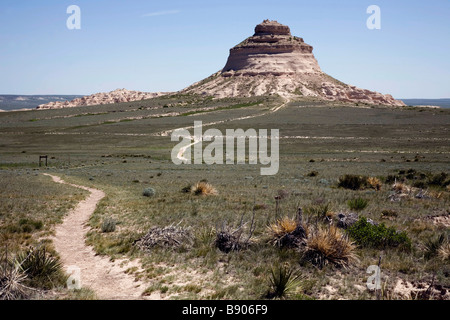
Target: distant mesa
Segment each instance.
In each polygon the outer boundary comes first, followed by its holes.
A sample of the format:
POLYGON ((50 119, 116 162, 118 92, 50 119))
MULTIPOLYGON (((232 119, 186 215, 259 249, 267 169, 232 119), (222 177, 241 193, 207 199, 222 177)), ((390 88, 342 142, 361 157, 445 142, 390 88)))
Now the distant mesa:
MULTIPOLYGON (((219 98, 232 97, 244 97, 270 95, 280 95, 288 98, 309 97, 314 97, 325 100, 378 105, 405 106, 404 102, 394 99, 390 94, 383 94, 343 83, 323 72, 313 54, 313 47, 304 42, 303 38, 292 36, 289 27, 281 24, 276 21, 266 20, 256 26, 254 34, 229 50, 229 56, 224 68, 209 77, 182 90, 178 93, 191 93, 212 96, 219 98)), ((99 93, 69 101, 58 101, 40 105, 37 109, 48 109, 117 103, 134 101, 153 98, 170 93, 152 93, 119 89, 106 93, 99 93)))
POLYGON ((136 101, 153 98, 167 94, 162 92, 153 93, 145 92, 135 91, 124 89, 117 89, 111 92, 103 93, 98 93, 87 96, 69 101, 57 101, 39 105, 36 109, 55 109, 71 107, 98 105, 126 102, 136 101))
POLYGON ((303 38, 292 36, 289 27, 281 24, 276 21, 266 20, 255 27, 255 34, 229 50, 229 56, 224 68, 211 76, 181 91, 187 93, 194 93, 219 97, 244 97, 275 94, 287 97, 310 96, 332 101, 357 102, 372 104, 380 104, 396 106, 406 106, 403 102, 395 99, 389 94, 384 95, 380 93, 358 88, 341 82, 323 72, 313 54, 313 47, 305 43, 303 38))

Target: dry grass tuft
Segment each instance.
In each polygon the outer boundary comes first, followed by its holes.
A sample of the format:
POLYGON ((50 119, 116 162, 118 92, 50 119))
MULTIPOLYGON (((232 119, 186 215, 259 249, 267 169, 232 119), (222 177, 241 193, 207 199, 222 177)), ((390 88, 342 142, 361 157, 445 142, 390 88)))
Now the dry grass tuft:
POLYGON ((380 180, 378 178, 374 177, 368 177, 367 179, 367 183, 374 189, 378 191, 381 190, 381 186, 382 184, 380 180))
POLYGON ((351 263, 356 263, 358 259, 355 253, 356 246, 348 237, 337 228, 333 226, 328 227, 320 227, 309 235, 306 242, 306 246, 303 255, 303 259, 309 261, 320 268, 330 263, 339 267, 348 267, 351 263))
POLYGON ((278 238, 283 236, 286 234, 293 232, 297 227, 297 221, 294 219, 285 216, 268 226, 270 232, 274 238, 278 238))
POLYGON ((302 223, 297 220, 285 216, 268 226, 268 230, 271 236, 272 242, 275 245, 281 247, 287 247, 291 248, 300 246, 303 242, 307 235, 307 227, 302 223))
POLYGON ((15 300, 22 299, 27 297, 27 293, 29 288, 22 284, 27 278, 26 274, 17 266, 10 266, 5 263, 0 265, 0 300, 15 300))
POLYGON ((445 242, 447 243, 442 244, 438 250, 438 255, 441 260, 446 261, 450 260, 450 242, 445 242))
POLYGON ((202 196, 211 195, 217 195, 218 193, 216 189, 210 184, 206 182, 202 181, 200 181, 191 187, 191 193, 195 195, 204 195, 202 196))

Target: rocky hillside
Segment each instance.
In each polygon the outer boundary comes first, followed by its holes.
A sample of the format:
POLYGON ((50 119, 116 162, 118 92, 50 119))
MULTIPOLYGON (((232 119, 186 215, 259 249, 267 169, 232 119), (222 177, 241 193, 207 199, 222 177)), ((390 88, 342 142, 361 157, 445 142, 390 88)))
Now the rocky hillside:
POLYGON ((159 92, 157 93, 150 93, 146 92, 134 91, 123 89, 118 89, 113 91, 105 93, 98 93, 68 101, 57 101, 39 105, 36 109, 54 109, 70 107, 74 107, 96 105, 100 105, 141 100, 154 98, 163 95, 168 94, 159 92))
POLYGON ((390 94, 383 94, 345 84, 322 72, 319 65, 312 52, 313 47, 305 43, 302 38, 291 35, 290 28, 275 21, 265 20, 260 24, 256 26, 254 35, 246 39, 231 49, 229 56, 224 68, 208 78, 194 84, 181 91, 185 93, 194 93, 219 97, 244 97, 271 94, 277 94, 288 97, 303 96, 311 96, 333 101, 356 102, 397 106, 404 106, 404 102, 394 99, 390 94))

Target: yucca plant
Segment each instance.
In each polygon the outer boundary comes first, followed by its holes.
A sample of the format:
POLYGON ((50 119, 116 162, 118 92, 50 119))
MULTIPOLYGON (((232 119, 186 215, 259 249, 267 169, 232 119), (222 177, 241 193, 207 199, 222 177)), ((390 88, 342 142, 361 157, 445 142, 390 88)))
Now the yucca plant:
POLYGON ((425 255, 424 255, 426 259, 430 259, 438 254, 438 252, 441 247, 444 243, 445 239, 445 234, 441 234, 435 238, 427 239, 424 245, 425 249, 425 255))
POLYGON ((294 219, 286 216, 278 220, 268 226, 268 230, 273 244, 280 247, 298 247, 302 242, 307 235, 307 229, 304 224, 299 222, 298 218, 294 219))
POLYGON ((278 219, 273 223, 268 226, 268 228, 274 239, 275 238, 279 238, 295 230, 297 226, 297 222, 296 220, 286 216, 285 217, 278 219))
POLYGON ((27 277, 27 276, 21 269, 16 266, 13 266, 7 263, 0 263, 0 300, 14 300, 26 298, 29 288, 23 284, 27 277))
POLYGON ((310 233, 307 239, 305 248, 303 252, 303 259, 312 263, 320 268, 330 263, 336 266, 343 267, 348 267, 349 265, 358 261, 358 259, 355 253, 356 246, 347 236, 334 226, 327 227, 321 227, 310 233))
POLYGON ((51 287, 51 279, 54 277, 62 274, 62 265, 58 258, 56 258, 47 253, 46 248, 32 248, 29 250, 18 254, 15 260, 15 265, 28 276, 27 283, 28 281, 32 287, 41 287, 46 288, 51 287))
POLYGON ((216 189, 210 184, 208 182, 200 181, 191 187, 191 193, 195 195, 205 195, 203 196, 210 195, 215 195, 218 193, 216 189))
POLYGON ((265 297, 270 299, 287 297, 291 292, 301 284, 302 276, 296 271, 290 267, 286 265, 280 265, 272 269, 269 278, 269 284, 270 288, 265 297))
POLYGON ((354 198, 356 199, 352 199, 347 202, 348 207, 352 210, 360 211, 366 208, 368 204, 368 200, 361 198, 354 198))

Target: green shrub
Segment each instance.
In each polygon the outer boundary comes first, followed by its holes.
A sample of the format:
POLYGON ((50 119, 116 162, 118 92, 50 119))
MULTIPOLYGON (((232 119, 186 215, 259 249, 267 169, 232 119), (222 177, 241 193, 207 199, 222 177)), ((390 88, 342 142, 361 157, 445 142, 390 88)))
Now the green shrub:
POLYGON ((156 193, 156 191, 152 188, 145 188, 143 191, 143 196, 149 197, 153 197, 156 193))
POLYGON ((306 175, 309 177, 314 177, 318 175, 318 172, 316 171, 312 171, 306 175))
POLYGON ((448 178, 448 175, 446 173, 442 172, 442 173, 434 175, 428 179, 428 185, 438 186, 443 187, 445 187, 450 184, 450 179, 446 179, 448 178))
POLYGON ((342 176, 339 178, 338 186, 346 189, 357 190, 363 189, 367 187, 368 182, 367 181, 367 177, 363 176, 353 175, 348 175, 350 174, 342 176))
POLYGON ((405 232, 398 232, 392 227, 387 228, 384 224, 376 225, 369 223, 365 217, 361 217, 357 222, 350 226, 347 230, 350 237, 359 245, 363 247, 383 248, 390 247, 396 247, 401 246, 407 249, 411 248, 411 241, 405 232))
POLYGON ((349 200, 347 203, 348 207, 352 210, 360 211, 366 208, 368 204, 368 200, 361 198, 354 198, 356 199, 349 200))
POLYGON ((105 219, 104 220, 101 227, 102 232, 106 233, 113 232, 115 231, 116 227, 116 221, 113 219, 109 217, 105 219))

